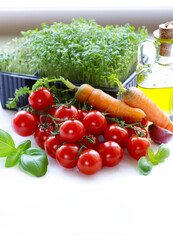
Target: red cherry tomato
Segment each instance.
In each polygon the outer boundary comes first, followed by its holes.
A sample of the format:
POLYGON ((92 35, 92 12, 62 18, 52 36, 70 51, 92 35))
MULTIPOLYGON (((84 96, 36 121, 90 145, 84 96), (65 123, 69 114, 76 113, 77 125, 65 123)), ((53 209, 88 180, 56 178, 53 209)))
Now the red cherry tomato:
POLYGON ((81 141, 79 142, 86 147, 88 149, 97 149, 97 148, 99 145, 99 141, 97 137, 88 133, 85 133, 85 134, 81 141))
POLYGON ((85 174, 90 175, 95 173, 99 171, 102 167, 102 159, 99 153, 95 150, 91 149, 86 149, 88 150, 83 151, 80 155, 77 161, 77 167, 79 170, 81 172, 85 174))
MULTIPOLYGON (((46 115, 40 115, 39 120, 41 124, 44 124, 46 121, 49 125, 51 123, 55 123, 54 122, 51 117, 47 117, 46 115)), ((50 116, 54 117, 54 114, 57 108, 53 107, 51 107, 43 112, 46 114, 49 114, 50 116)))
POLYGON ((40 148, 45 149, 44 144, 46 140, 51 134, 51 133, 54 129, 54 126, 50 125, 48 128, 44 129, 40 128, 42 127, 37 128, 37 129, 34 135, 35 140, 37 144, 40 148))
POLYGON ((80 122, 81 120, 82 122, 85 116, 86 116, 88 112, 84 110, 78 109, 78 114, 80 122))
POLYGON ((36 130, 38 126, 38 124, 37 117, 29 112, 24 110, 18 112, 13 116, 12 121, 12 127, 13 129, 18 135, 23 136, 29 136, 33 134, 36 130))
POLYGON ((54 112, 54 117, 60 119, 64 119, 61 121, 62 120, 57 120, 58 123, 64 122, 64 120, 77 119, 79 118, 79 114, 77 109, 76 107, 72 105, 69 107, 63 105, 56 109, 55 114, 54 112))
POLYGON ((51 135, 49 136, 48 136, 44 143, 44 147, 47 154, 51 156, 53 158, 55 158, 55 156, 57 148, 61 146, 62 142, 62 141, 59 135, 54 135, 56 136, 51 135))
POLYGON ((150 142, 147 138, 143 137, 139 137, 136 135, 134 135, 130 137, 127 143, 127 150, 130 156, 135 159, 138 160, 140 159, 140 157, 147 155, 147 151, 150 146, 151 148, 151 144, 150 142))
POLYGON ((123 128, 119 126, 115 123, 116 124, 109 125, 106 129, 104 135, 105 141, 114 141, 118 143, 121 147, 125 147, 129 138, 129 134, 127 130, 128 129, 123 128))
POLYGON ((56 159, 59 163, 62 166, 66 168, 72 168, 76 166, 78 157, 79 155, 78 153, 80 148, 79 147, 77 144, 69 143, 67 144, 65 144, 59 147, 56 151, 56 159))
POLYGON ((64 122, 63 122, 60 127, 59 129, 60 137, 61 137, 63 141, 71 143, 75 143, 81 140, 83 137, 85 133, 85 128, 83 124, 83 123, 78 120, 68 120, 64 122))
POLYGON ((42 88, 34 92, 30 92, 28 100, 30 105, 33 109, 37 111, 41 111, 50 106, 53 105, 53 97, 51 92, 46 88, 42 88))
POLYGON ((132 126, 136 129, 129 128, 131 127, 125 128, 128 130, 130 138, 132 135, 137 135, 141 137, 146 137, 147 139, 148 134, 147 130, 144 128, 139 127, 139 126, 134 125, 132 126), (139 132, 140 135, 136 134, 139 132))
POLYGON ((105 117, 101 112, 97 111, 91 111, 84 117, 83 122, 83 123, 85 127, 87 132, 92 134, 96 136, 98 136, 104 133, 105 130, 107 126, 107 121, 105 117))
POLYGON ((105 166, 112 167, 116 165, 122 160, 123 156, 123 151, 121 146, 117 143, 113 141, 107 141, 102 143, 101 143, 97 149, 101 156, 103 161, 103 165, 105 166))
MULTIPOLYGON (((128 124, 132 124, 139 123, 139 121, 132 120, 132 119, 125 118, 121 119, 126 122, 128 124)), ((148 122, 144 117, 141 122, 140 120, 141 126, 146 127, 148 124, 148 122)))
POLYGON ((148 122, 149 121, 144 118, 141 122, 141 124, 142 126, 147 127, 148 123, 148 122))

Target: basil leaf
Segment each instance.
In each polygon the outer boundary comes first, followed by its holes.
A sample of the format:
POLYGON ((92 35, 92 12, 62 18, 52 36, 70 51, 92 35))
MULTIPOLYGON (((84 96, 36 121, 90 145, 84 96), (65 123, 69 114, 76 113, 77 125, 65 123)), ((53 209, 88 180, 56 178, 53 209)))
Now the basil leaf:
POLYGON ((149 158, 153 158, 154 156, 154 152, 152 148, 148 148, 148 154, 149 158))
POLYGON ((20 158, 20 153, 15 151, 16 152, 13 152, 9 153, 6 159, 5 166, 7 168, 15 166, 18 162, 20 158))
POLYGON ((26 140, 24 141, 17 147, 17 151, 21 153, 24 153, 27 149, 31 147, 31 141, 30 140, 26 140))
POLYGON ((22 168, 24 170, 34 175, 35 176, 40 177, 44 175, 47 171, 48 160, 47 157, 46 153, 40 148, 35 147, 31 147, 25 151, 25 154, 22 154, 20 160, 20 165, 22 168))
POLYGON ((165 158, 169 157, 170 153, 170 149, 165 145, 167 144, 162 143, 159 147, 157 152, 154 157, 157 161, 159 163, 164 161, 165 159, 165 158))
POLYGON ((145 157, 141 157, 138 161, 138 168, 140 172, 144 175, 147 175, 151 172, 152 168, 152 163, 145 157))
POLYGON ((0 130, 0 157, 4 157, 8 156, 9 153, 14 152, 15 148, 15 144, 11 136, 5 131, 1 129, 0 130))

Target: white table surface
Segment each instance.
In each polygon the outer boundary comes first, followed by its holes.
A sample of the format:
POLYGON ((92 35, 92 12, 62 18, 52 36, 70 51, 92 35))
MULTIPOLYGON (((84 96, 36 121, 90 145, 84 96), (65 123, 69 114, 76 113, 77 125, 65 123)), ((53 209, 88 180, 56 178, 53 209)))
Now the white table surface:
MULTIPOLYGON (((56 161, 49 157, 48 171, 44 177, 38 178, 34 177, 23 172, 16 166, 8 169, 4 167, 5 160, 0 158, 0 239, 5 240, 36 240, 40 239, 61 240, 149 240, 173 240, 173 232, 172 228, 173 218, 173 152, 171 148, 171 156, 163 163, 154 167, 152 171, 147 177, 140 174, 137 168, 137 162, 131 158, 125 153, 122 161, 118 166, 111 168, 104 168, 96 174, 91 176, 87 176, 80 173, 75 169, 69 170, 62 168, 56 161)), ((14 111, 2 109, 0 106, 0 128, 11 134, 15 141, 16 146, 25 139, 14 133, 11 127, 11 119, 14 114, 14 111)), ((32 140, 32 146, 36 146, 34 140, 33 136, 25 138, 32 140)), ((154 150, 158 147, 153 144, 154 150)), ((173 141, 168 144, 173 146, 173 141)))

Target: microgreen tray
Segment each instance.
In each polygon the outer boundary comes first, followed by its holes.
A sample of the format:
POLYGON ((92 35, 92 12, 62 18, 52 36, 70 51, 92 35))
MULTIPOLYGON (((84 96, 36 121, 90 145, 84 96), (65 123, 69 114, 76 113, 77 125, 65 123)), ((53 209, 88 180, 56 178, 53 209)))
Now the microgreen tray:
MULTIPOLYGON (((9 98, 13 98, 14 96, 15 90, 25 86, 31 88, 34 83, 40 78, 37 74, 32 75, 28 75, 13 73, 4 72, 0 71, 0 99, 2 107, 6 109, 6 104, 9 98)), ((133 87, 131 86, 136 86, 137 79, 137 75, 135 70, 124 82, 123 85, 126 88, 133 87)), ((99 88, 112 96, 116 98, 118 92, 118 88, 119 87, 115 88, 98 87, 99 88)), ((20 97, 20 101, 17 103, 17 107, 21 107, 27 105, 28 103, 28 99, 25 95, 25 97, 20 97)), ((64 89, 66 89, 66 87, 63 83, 59 82, 56 82, 55 84, 57 88, 64 89)), ((143 61, 145 63, 147 62, 148 58, 145 54, 143 61)), ((76 83, 77 87, 80 83, 76 83)), ((95 87, 97 88, 97 86, 93 86, 95 87)))

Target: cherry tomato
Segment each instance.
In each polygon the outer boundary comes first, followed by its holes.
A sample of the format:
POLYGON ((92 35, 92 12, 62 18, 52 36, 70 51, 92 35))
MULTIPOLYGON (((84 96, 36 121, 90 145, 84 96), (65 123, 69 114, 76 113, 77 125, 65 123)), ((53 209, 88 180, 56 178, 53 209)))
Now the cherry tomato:
POLYGON ((105 166, 112 167, 116 165, 122 160, 123 156, 123 151, 121 146, 117 143, 113 141, 107 141, 102 143, 101 143, 97 149, 101 156, 103 161, 103 165, 105 166))
POLYGON ((88 112, 84 110, 78 109, 78 116, 80 121, 83 121, 84 117, 86 116, 88 112))
POLYGON ((53 120, 51 118, 44 115, 40 115, 39 121, 41 125, 46 124, 44 123, 50 124, 54 124, 53 120))
POLYGON ((37 111, 41 111, 50 106, 53 105, 53 97, 51 92, 46 88, 42 88, 34 92, 30 92, 28 100, 30 105, 33 109, 37 111))
POLYGON ((44 129, 40 127, 38 128, 37 129, 34 135, 35 140, 37 144, 40 148, 45 149, 44 144, 47 138, 51 135, 51 131, 55 130, 54 129, 54 126, 52 125, 51 124, 48 128, 44 129))
POLYGON ((83 151, 80 155, 77 161, 77 167, 79 170, 81 172, 85 174, 90 175, 95 173, 99 171, 102 167, 102 159, 100 154, 95 150, 91 149, 86 149, 88 150, 83 151))
POLYGON ((147 138, 143 137, 139 137, 136 135, 134 135, 130 137, 127 143, 127 150, 130 156, 135 159, 138 160, 139 160, 140 157, 147 155, 147 151, 150 146, 151 148, 151 144, 150 142, 147 138))
POLYGON ((13 116, 12 121, 12 127, 13 129, 18 135, 23 136, 29 136, 33 134, 36 130, 38 126, 38 124, 37 117, 29 112, 24 110, 18 112, 13 116))
MULTIPOLYGON (((49 125, 51 123, 55 123, 54 122, 51 117, 47 117, 46 115, 40 115, 39 120, 41 124, 44 124, 46 121, 49 125)), ((46 114, 48 114, 53 117, 55 112, 57 108, 53 107, 51 107, 43 112, 46 114)))
POLYGON ((97 149, 97 148, 99 145, 99 141, 97 137, 88 133, 85 133, 85 134, 81 141, 79 142, 86 147, 88 149, 97 149))
POLYGON ((144 128, 139 127, 139 126, 134 125, 132 126, 136 129, 129 128, 131 127, 125 128, 128 130, 130 138, 132 135, 137 135, 141 137, 146 137, 147 139, 148 134, 147 130, 144 128), (140 135, 137 134, 138 131, 140 135))
POLYGON ((78 153, 80 148, 79 147, 77 144, 69 143, 67 144, 65 144, 59 147, 56 151, 56 159, 59 163, 62 166, 66 168, 72 168, 76 166, 78 157, 79 155, 78 153))
POLYGON ((49 136, 48 136, 44 143, 44 147, 47 154, 51 156, 53 158, 55 158, 55 156, 57 148, 61 146, 62 142, 62 141, 59 135, 54 135, 56 136, 51 135, 49 136))
POLYGON ((109 125, 106 129, 104 135, 105 141, 114 141, 118 143, 121 147, 125 147, 129 138, 129 134, 127 130, 128 129, 123 128, 119 126, 115 123, 116 124, 109 125))
POLYGON ((83 137, 85 133, 85 128, 83 124, 83 123, 78 120, 67 120, 61 124, 60 129, 59 127, 60 137, 61 137, 63 141, 71 143, 75 143, 81 140, 83 137))
POLYGON ((145 127, 147 127, 148 123, 148 119, 147 121, 144 117, 142 121, 141 120, 141 125, 145 127))
POLYGON ((79 114, 77 109, 76 107, 72 105, 69 107, 63 105, 56 109, 55 114, 54 112, 54 117, 60 119, 64 119, 61 121, 62 120, 57 120, 58 123, 64 122, 64 120, 77 119, 79 118, 79 114))
POLYGON ((107 121, 105 117, 101 112, 97 111, 91 111, 84 117, 83 122, 83 123, 85 127, 87 132, 92 134, 96 136, 103 134, 107 126, 107 121))
POLYGON ((140 122, 141 124, 141 126, 146 127, 148 125, 148 121, 144 118, 143 117, 142 121, 137 121, 131 119, 125 118, 121 119, 126 122, 128 125, 128 123, 131 124, 139 123, 140 122))

